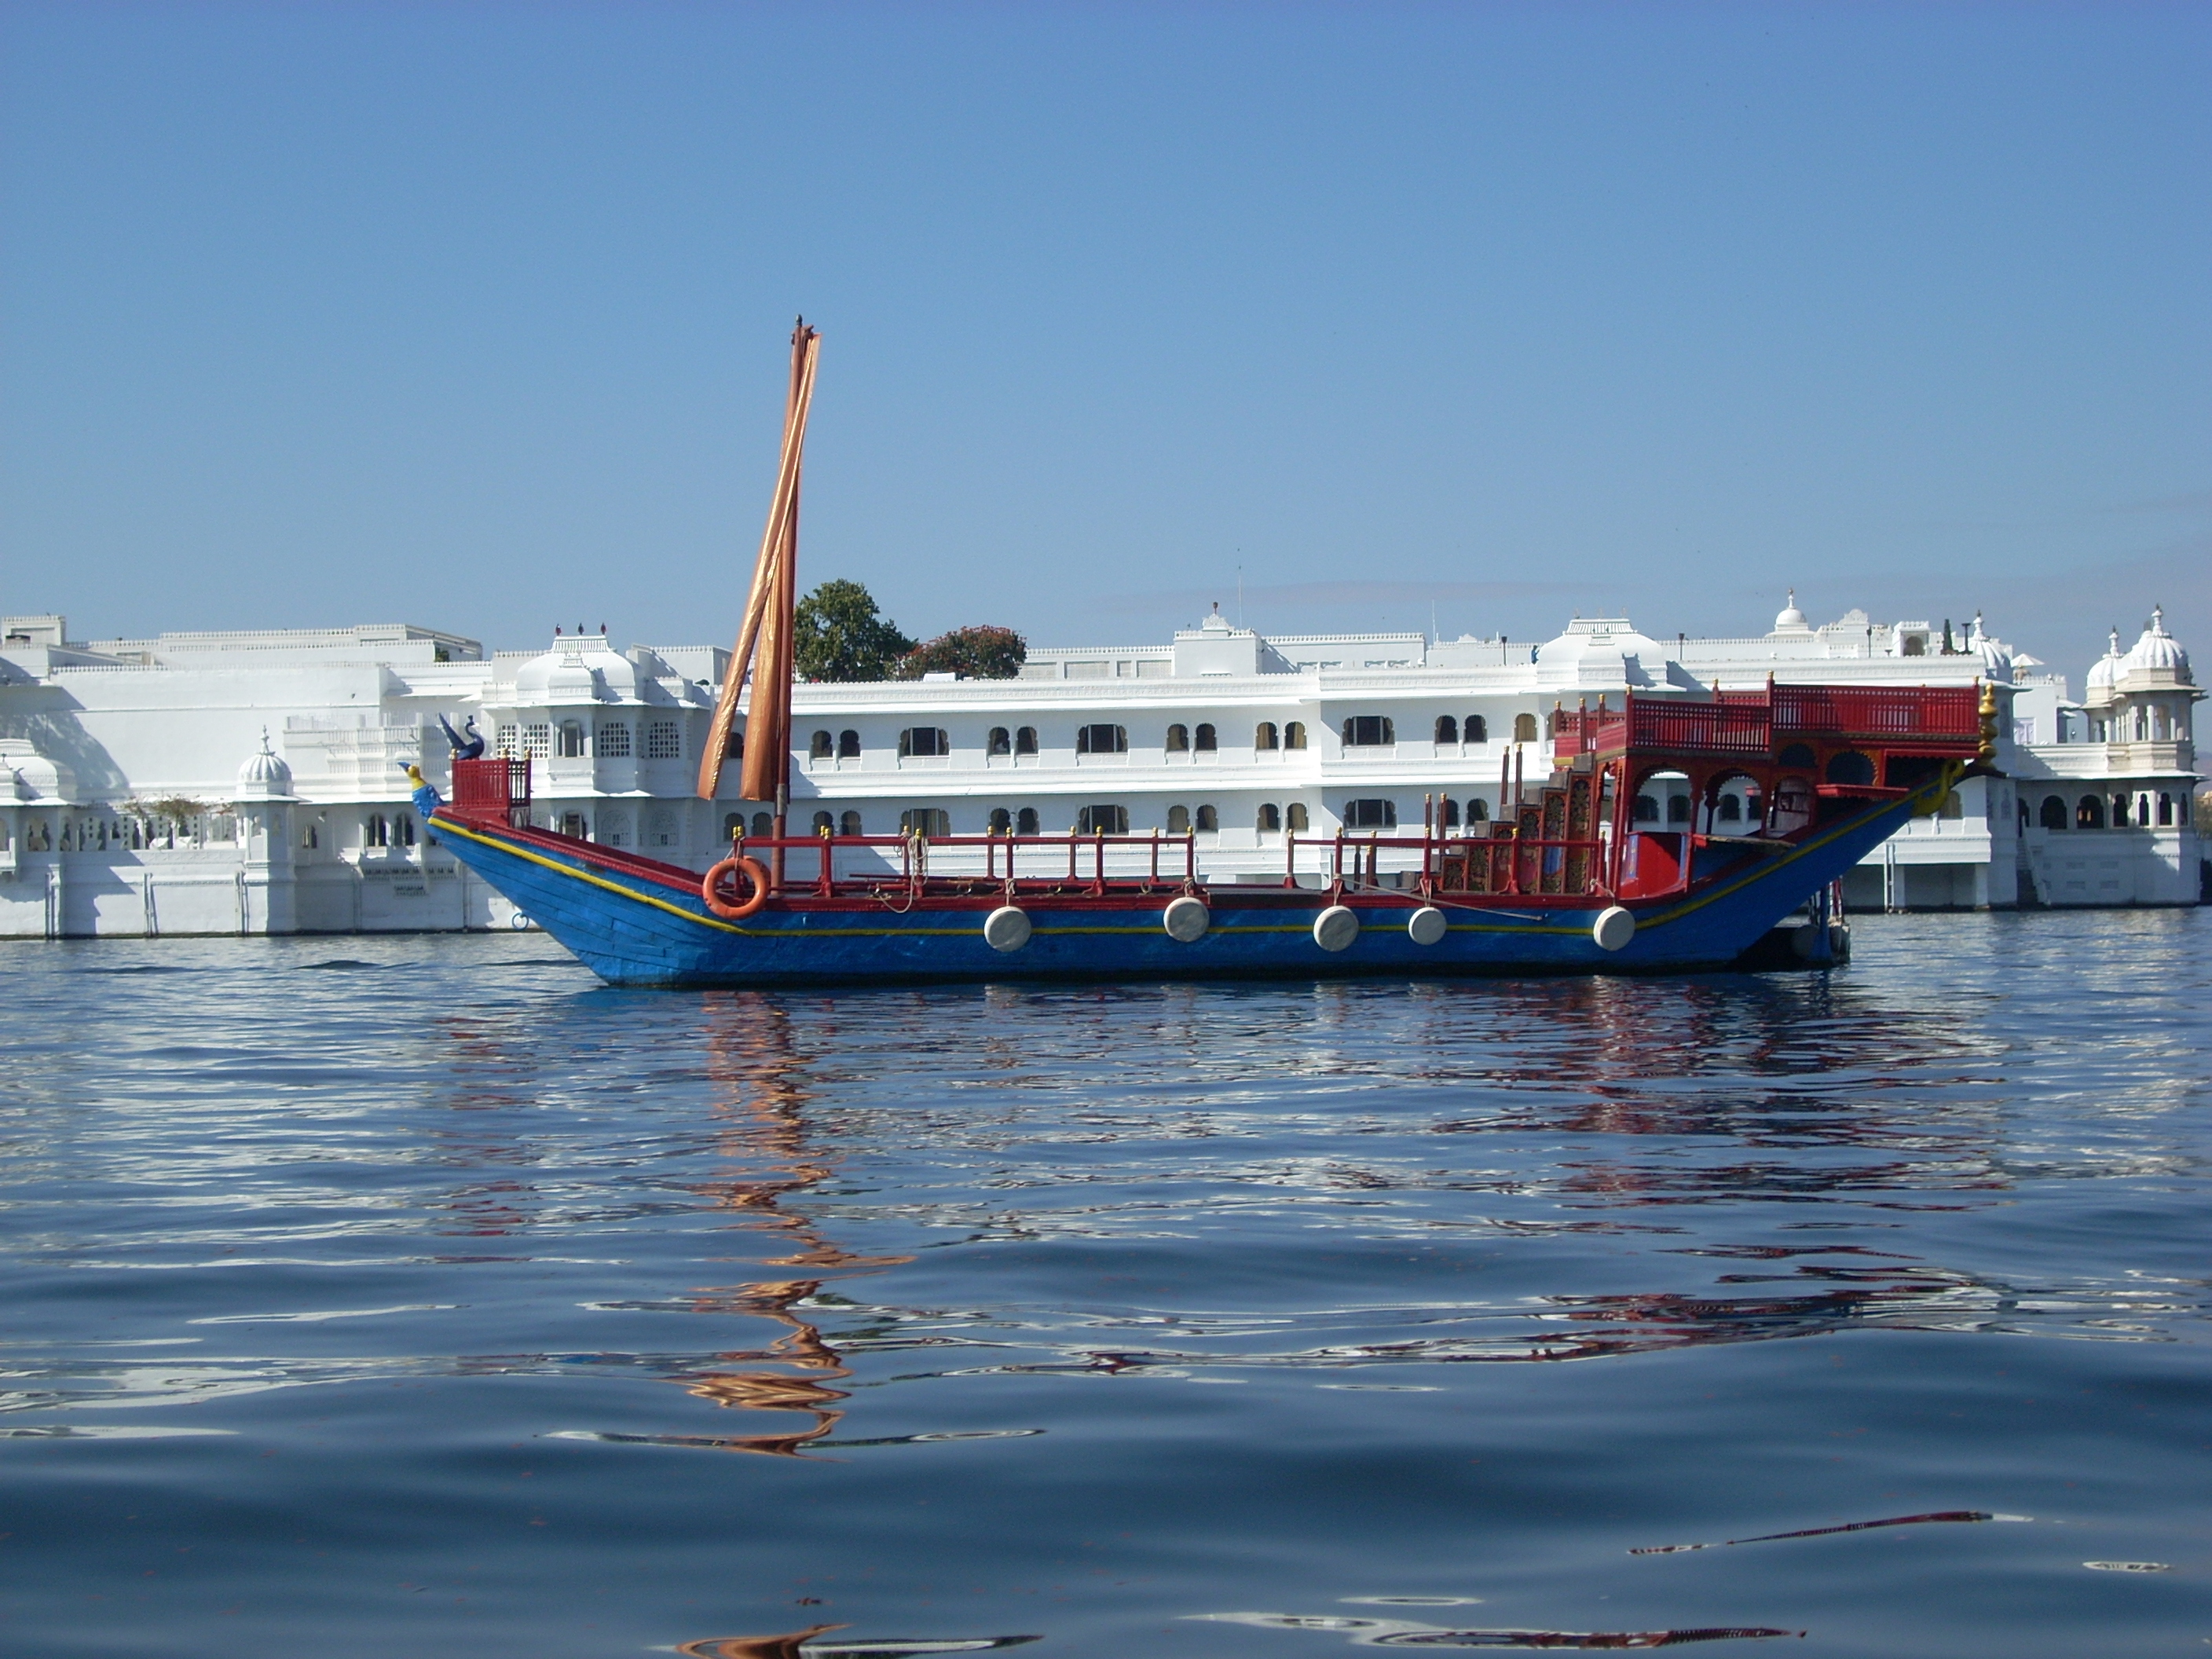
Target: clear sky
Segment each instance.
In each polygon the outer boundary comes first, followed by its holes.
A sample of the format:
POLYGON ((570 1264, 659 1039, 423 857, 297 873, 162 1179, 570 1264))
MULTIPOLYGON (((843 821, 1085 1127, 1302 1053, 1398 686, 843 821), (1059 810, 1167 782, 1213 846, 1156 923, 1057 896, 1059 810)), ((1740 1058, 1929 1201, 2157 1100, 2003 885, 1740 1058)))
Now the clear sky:
POLYGON ((78 635, 413 619, 517 647, 580 620, 628 641, 697 644, 732 633, 772 480, 788 327, 802 309, 825 336, 805 508, 801 578, 863 580, 910 634, 1000 622, 1048 644, 1155 640, 1218 599, 1265 630, 1388 626, 1547 637, 1571 615, 1628 611, 1648 632, 1763 632, 1791 583, 1817 622, 1862 604, 1880 617, 1970 616, 2077 677, 2112 623, 2131 638, 2152 604, 2212 664, 2212 9, 2154 5, 93 5, 0 3, 0 608, 67 611, 78 635))

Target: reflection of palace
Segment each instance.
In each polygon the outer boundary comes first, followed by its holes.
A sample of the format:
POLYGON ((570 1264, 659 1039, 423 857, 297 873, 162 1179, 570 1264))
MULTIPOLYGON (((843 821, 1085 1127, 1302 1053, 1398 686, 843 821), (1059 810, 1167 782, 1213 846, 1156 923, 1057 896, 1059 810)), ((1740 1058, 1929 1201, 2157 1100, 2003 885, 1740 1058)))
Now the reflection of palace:
MULTIPOLYGON (((1214 615, 1158 646, 1034 650, 1018 680, 804 684, 795 689, 792 785, 796 820, 853 834, 1156 827, 1191 836, 1207 879, 1280 879, 1285 836, 1418 824, 1430 800, 1448 825, 1493 817, 1509 771, 1547 763, 1546 726, 1555 708, 1620 695, 1698 696, 1765 682, 1954 686, 1986 679, 2000 695, 1997 775, 1968 781, 1946 816, 1915 821, 1852 873, 1846 895, 1857 908, 2193 902, 2197 870, 2189 662, 2162 623, 2091 671, 2086 697, 1972 623, 1961 638, 1923 623, 1874 623, 1860 611, 1814 627, 1792 599, 1767 633, 1748 639, 1651 638, 1622 618, 1579 618, 1541 644, 1396 634, 1265 636, 1214 615)), ((414 818, 402 765, 419 762, 442 788, 449 757, 441 718, 530 763, 538 816, 546 825, 702 869, 757 804, 694 799, 698 757, 729 653, 715 647, 615 649, 605 633, 561 633, 546 650, 490 653, 463 636, 411 626, 167 635, 73 642, 60 616, 8 617, 0 642, 0 935, 331 932, 507 927, 513 908, 428 842, 414 818)), ((1687 793, 1668 789, 1648 803, 1654 817, 1687 819, 1687 793)))

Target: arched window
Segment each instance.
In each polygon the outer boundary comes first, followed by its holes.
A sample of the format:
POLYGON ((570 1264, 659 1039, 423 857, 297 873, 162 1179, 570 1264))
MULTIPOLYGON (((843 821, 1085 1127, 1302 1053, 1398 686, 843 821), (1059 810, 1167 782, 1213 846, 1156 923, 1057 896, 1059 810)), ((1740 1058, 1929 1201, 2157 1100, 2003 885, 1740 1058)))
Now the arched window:
POLYGON ((817 760, 833 758, 835 751, 834 738, 828 730, 816 730, 811 736, 809 748, 809 758, 817 760))
POLYGON ((1657 799, 1649 793, 1639 793, 1634 800, 1633 818, 1637 823, 1655 823, 1660 821, 1661 811, 1657 799))
POLYGON ((1742 816, 1741 799, 1734 795, 1723 795, 1717 804, 1717 817, 1719 822, 1740 823, 1742 816))
MULTIPOLYGON (((652 809, 647 816, 644 844, 649 847, 673 847, 678 843, 678 821, 672 811, 664 806, 652 809)), ((768 834, 768 817, 765 813, 755 817, 753 834, 762 836, 768 834)))
POLYGON ((1829 783, 1847 786, 1859 786, 1873 784, 1875 777, 1874 763, 1868 756, 1855 750, 1847 750, 1837 754, 1831 758, 1826 769, 1826 779, 1829 783))
POLYGON ((1018 729, 1015 737, 1015 754, 1017 757, 1023 756, 1036 756, 1038 752, 1037 733, 1035 728, 1024 726, 1018 729))
MULTIPOLYGON (((395 816, 394 823, 397 844, 410 848, 416 845, 415 823, 411 815, 403 812, 395 816)), ((574 833, 580 836, 583 833, 580 817, 578 829, 574 833)))
POLYGON ((2112 798, 2112 828, 2127 828, 2129 821, 2129 798, 2124 793, 2115 793, 2112 798))
POLYGON ((2098 796, 2092 794, 2084 794, 2076 804, 2075 823, 2077 829, 2101 829, 2105 827, 2105 811, 2103 803, 2098 796))
POLYGON ((940 838, 950 835, 949 813, 939 809, 916 808, 902 812, 900 823, 901 834, 911 836, 918 835, 927 838, 940 838))
POLYGON ((1342 724, 1341 740, 1344 746, 1377 746, 1395 744, 1394 722, 1388 717, 1370 715, 1347 718, 1342 724))
MULTIPOLYGON (((742 727, 733 725, 727 736, 725 745, 725 759, 742 759, 744 752, 744 738, 742 727)), ((648 756, 653 751, 648 741, 648 756)))
POLYGON ((1118 725, 1108 724, 1091 724, 1079 727, 1077 750, 1078 755, 1126 753, 1127 747, 1126 728, 1118 725))
POLYGON ((1254 744, 1255 750, 1276 750, 1279 747, 1279 738, 1277 728, 1273 722, 1261 721, 1255 727, 1254 744))
MULTIPOLYGON (((756 837, 769 837, 774 834, 774 817, 769 811, 756 811, 751 817, 750 834, 756 837)), ((672 835, 670 839, 672 843, 672 835)))
POLYGON ((1434 741, 1440 744, 1455 744, 1460 741, 1458 724, 1455 717, 1449 714, 1437 716, 1435 724, 1434 741))
POLYGON ((1784 747, 1778 757, 1779 763, 1785 767, 1802 769, 1812 767, 1815 763, 1815 756, 1810 746, 1802 743, 1794 743, 1784 747))
POLYGON ((1194 750, 1198 752, 1216 752, 1218 748, 1215 727, 1211 723, 1200 723, 1196 726, 1194 741, 1194 750))
MULTIPOLYGON (((656 720, 648 723, 646 728, 645 757, 648 759, 674 759, 681 757, 680 726, 674 720, 656 720)), ((741 744, 741 736, 733 730, 732 738, 741 744)), ((741 746, 733 750, 734 754, 742 754, 741 746)))
POLYGON ((1532 743, 1537 740, 1537 727, 1534 714, 1524 713, 1515 716, 1513 741, 1520 743, 1532 743))
POLYGON ((582 757, 586 751, 585 729, 581 720, 564 720, 559 723, 557 730, 557 754, 563 758, 582 757))
POLYGON ((1286 813, 1286 825, 1288 832, 1293 835, 1307 833, 1310 826, 1310 817, 1307 807, 1303 802, 1293 802, 1289 804, 1286 813))
POLYGON ((1085 806, 1079 814, 1076 833, 1082 836, 1121 836, 1127 834, 1128 817, 1126 807, 1116 804, 1100 804, 1085 806))
POLYGON ((1458 827, 1461 822, 1461 809, 1459 804, 1449 797, 1443 797, 1440 801, 1439 812, 1439 828, 1448 830, 1458 827))
POLYGON ((1686 795, 1670 795, 1668 800, 1667 817, 1669 823, 1689 823, 1692 814, 1690 798, 1686 795))
POLYGON ((1020 836, 1033 836, 1040 834, 1040 822, 1038 814, 1035 808, 1025 807, 1018 810, 1016 819, 1016 833, 1020 836))
POLYGON ((840 823, 840 835, 845 836, 857 837, 865 834, 861 813, 855 810, 848 810, 842 814, 840 823))
POLYGON ((586 822, 584 813, 574 811, 561 813, 557 825, 558 833, 571 839, 584 840, 586 831, 586 822))
POLYGON ((597 732, 597 752, 603 758, 624 758, 632 756, 630 727, 620 720, 599 723, 597 732))
POLYGON ((1305 729, 1302 722, 1291 721, 1285 724, 1283 734, 1283 746, 1285 750, 1304 750, 1307 746, 1305 729))
POLYGON ((1467 804, 1467 821, 1469 825, 1488 822, 1490 817, 1489 809, 1486 803, 1479 798, 1471 798, 1467 804))
POLYGON ((1398 823, 1395 801, 1388 799, 1360 799, 1347 802, 1344 820, 1346 829, 1395 829, 1398 823))
POLYGON ((839 733, 837 746, 837 758, 858 758, 861 753, 860 738, 856 731, 847 729, 839 733))
POLYGON ((989 833, 993 835, 1007 835, 1012 833, 1012 815, 1006 808, 994 808, 989 812, 988 822, 989 833))
POLYGON ((603 806, 598 811, 596 822, 597 839, 604 844, 618 848, 629 846, 631 840, 629 816, 625 811, 603 806))
POLYGON ((1213 833, 1218 830, 1218 818, 1216 808, 1209 805, 1201 805, 1196 810, 1194 828, 1198 833, 1213 833))
POLYGON ((816 811, 812 816, 812 828, 817 836, 829 836, 834 834, 834 817, 827 810, 816 811))
POLYGON ((1281 826, 1280 811, 1275 804, 1265 803, 1258 807, 1255 829, 1261 834, 1279 832, 1281 826))
POLYGON ((990 757, 1009 756, 1012 751, 1011 733, 1007 728, 995 726, 989 729, 987 743, 987 754, 990 757))
POLYGON ((898 751, 900 758, 945 757, 950 755, 949 734, 941 728, 919 726, 902 730, 900 734, 898 751))
POLYGON ((382 848, 389 845, 389 833, 387 821, 381 814, 372 814, 368 818, 365 825, 364 845, 369 848, 382 848))
POLYGON ((2173 798, 2170 793, 2162 792, 2158 795, 2157 823, 2160 827, 2167 827, 2173 824, 2175 818, 2173 798))
MULTIPOLYGON (((319 845, 319 829, 315 823, 311 822, 306 827, 302 840, 302 847, 310 850, 318 848, 319 845)), ((3 834, 5 830, 0 830, 0 834, 3 834)))
POLYGON ((1181 724, 1170 724, 1166 730, 1164 749, 1167 753, 1188 752, 1188 734, 1186 726, 1181 724))
POLYGON ((722 821, 722 833, 724 839, 733 842, 742 837, 744 832, 744 816, 738 812, 726 813, 722 821))
POLYGON ((1187 805, 1177 805, 1170 806, 1167 816, 1167 834, 1176 836, 1182 836, 1190 833, 1190 813, 1187 805))
POLYGON ((1464 740, 1470 744, 1487 742, 1486 721, 1483 716, 1477 714, 1469 714, 1465 719, 1463 726, 1464 740))

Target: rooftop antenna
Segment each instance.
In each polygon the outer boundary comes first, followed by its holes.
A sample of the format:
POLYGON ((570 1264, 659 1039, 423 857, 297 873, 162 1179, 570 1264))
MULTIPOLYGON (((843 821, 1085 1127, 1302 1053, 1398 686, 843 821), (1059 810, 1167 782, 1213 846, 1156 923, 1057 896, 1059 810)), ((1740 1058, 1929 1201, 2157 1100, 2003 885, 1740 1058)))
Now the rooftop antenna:
POLYGON ((1245 625, 1243 580, 1243 568, 1240 561, 1237 566, 1237 624, 1241 630, 1245 625))

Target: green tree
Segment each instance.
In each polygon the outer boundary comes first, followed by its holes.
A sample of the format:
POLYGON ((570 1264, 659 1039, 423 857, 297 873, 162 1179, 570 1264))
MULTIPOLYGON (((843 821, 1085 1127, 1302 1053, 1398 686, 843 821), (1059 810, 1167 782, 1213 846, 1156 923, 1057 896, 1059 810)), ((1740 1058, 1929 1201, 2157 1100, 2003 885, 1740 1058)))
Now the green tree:
POLYGON ((989 625, 976 625, 953 630, 909 650, 901 658, 895 670, 896 678, 911 680, 930 672, 953 672, 971 679, 1004 679, 1018 678, 1027 654, 1024 637, 1009 629, 989 625))
POLYGON ((880 614, 876 603, 863 584, 840 579, 824 582, 799 601, 795 608, 794 664, 798 674, 806 680, 850 682, 891 678, 895 665, 916 644, 880 614))

